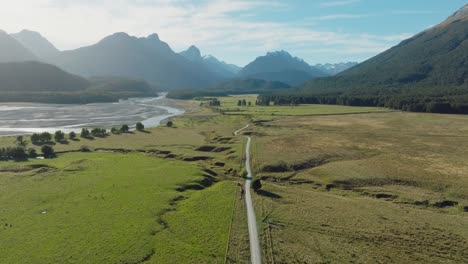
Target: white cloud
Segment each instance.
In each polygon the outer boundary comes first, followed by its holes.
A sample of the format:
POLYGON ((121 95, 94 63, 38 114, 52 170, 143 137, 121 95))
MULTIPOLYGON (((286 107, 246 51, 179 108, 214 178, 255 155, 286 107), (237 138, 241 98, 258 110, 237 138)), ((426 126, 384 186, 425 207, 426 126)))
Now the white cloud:
MULTIPOLYGON (((226 0, 205 0, 200 4, 195 4, 189 0, 37 0, 19 0, 1 3, 6 0, 1 0, 0 24, 7 32, 15 32, 25 28, 38 31, 61 49, 71 49, 93 44, 106 36, 116 32, 125 32, 137 36, 145 36, 157 32, 161 39, 169 43, 173 49, 178 51, 186 48, 192 44, 199 46, 204 53, 211 54, 229 62, 244 64, 267 51, 285 49, 296 55, 314 61, 317 54, 312 51, 318 49, 334 51, 346 50, 350 53, 366 56, 375 51, 381 51, 395 43, 395 39, 384 36, 372 36, 361 34, 349 34, 324 31, 311 26, 299 25, 292 22, 274 22, 255 19, 252 13, 282 11, 287 8, 284 3, 270 1, 226 0)), ((318 20, 349 19, 365 16, 340 14, 319 17, 318 20)), ((349 1, 338 1, 342 4, 349 1)))
POLYGON ((356 19, 370 17, 374 15, 360 14, 333 14, 331 15, 326 15, 315 17, 310 18, 310 20, 330 20, 347 19, 356 19))
POLYGON ((330 7, 343 6, 352 4, 357 3, 363 1, 361 0, 342 0, 340 1, 330 1, 324 2, 320 4, 323 7, 330 7))

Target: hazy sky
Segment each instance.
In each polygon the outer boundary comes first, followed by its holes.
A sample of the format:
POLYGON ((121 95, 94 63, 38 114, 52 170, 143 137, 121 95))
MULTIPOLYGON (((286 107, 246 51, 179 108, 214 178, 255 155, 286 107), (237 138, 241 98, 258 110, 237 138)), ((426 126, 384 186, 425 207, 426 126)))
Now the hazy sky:
POLYGON ((284 49, 312 64, 329 62, 362 61, 398 43, 408 37, 440 22, 467 3, 466 0, 278 0, 267 1, 261 0, 80 0, 0 0, 0 28, 12 34, 24 28, 40 32, 61 50, 72 49, 95 43, 104 37, 116 32, 126 32, 131 35, 142 36, 156 33, 176 51, 180 51, 193 44, 199 47, 203 54, 211 54, 223 60, 242 66, 268 51, 284 49))

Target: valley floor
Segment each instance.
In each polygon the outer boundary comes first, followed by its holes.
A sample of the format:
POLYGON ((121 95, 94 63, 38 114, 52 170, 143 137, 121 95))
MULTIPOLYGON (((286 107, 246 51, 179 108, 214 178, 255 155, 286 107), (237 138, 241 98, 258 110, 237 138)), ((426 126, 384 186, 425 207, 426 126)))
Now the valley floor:
MULTIPOLYGON (((262 180, 263 188, 257 193, 252 192, 264 263, 468 263, 468 116, 403 113, 380 108, 306 105, 287 107, 237 106, 239 98, 255 103, 255 96, 220 97, 221 107, 215 110, 190 106, 190 111, 174 120, 175 127, 166 127, 90 140, 81 139, 53 146, 60 153, 56 159, 21 162, 0 162, 0 263, 164 263, 249 263, 250 256, 245 204, 238 183, 243 183, 245 138, 233 135, 233 131, 250 124, 243 134, 252 137, 251 154, 254 178, 262 180), (83 153, 78 150, 85 145, 92 149, 91 153, 83 153)), ((12 145, 14 138, 0 138, 0 146, 12 145)))

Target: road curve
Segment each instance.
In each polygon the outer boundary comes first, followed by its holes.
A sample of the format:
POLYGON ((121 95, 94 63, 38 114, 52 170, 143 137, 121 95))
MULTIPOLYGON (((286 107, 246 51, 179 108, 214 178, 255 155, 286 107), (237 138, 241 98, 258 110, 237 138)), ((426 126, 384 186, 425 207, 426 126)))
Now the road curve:
MULTIPOLYGON (((259 243, 257 226, 255 213, 252 201, 250 189, 253 176, 250 164, 250 152, 251 138, 247 137, 245 166, 247 171, 247 175, 245 183, 245 198, 247 211, 247 215, 250 245, 251 259, 251 264, 261 264, 262 259, 261 256, 260 244, 259 243)), ((237 135, 243 130, 249 127, 249 124, 243 128, 233 133, 237 135)))

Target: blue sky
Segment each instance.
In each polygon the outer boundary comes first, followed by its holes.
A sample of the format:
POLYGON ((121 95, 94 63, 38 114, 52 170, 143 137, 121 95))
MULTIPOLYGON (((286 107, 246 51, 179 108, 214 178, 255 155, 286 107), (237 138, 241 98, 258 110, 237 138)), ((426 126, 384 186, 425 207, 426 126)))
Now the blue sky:
POLYGON ((203 54, 211 54, 225 61, 243 66, 257 57, 269 51, 286 50, 312 64, 330 62, 363 61, 397 44, 401 41, 429 27, 439 23, 467 3, 466 0, 291 0, 145 0, 34 0, 14 0, 2 2, 0 12, 0 24, 3 30, 12 33, 25 28, 40 32, 60 49, 65 50, 93 44, 110 34, 123 31, 136 36, 146 36, 155 32, 176 51, 181 51, 193 44, 199 47, 203 54))

